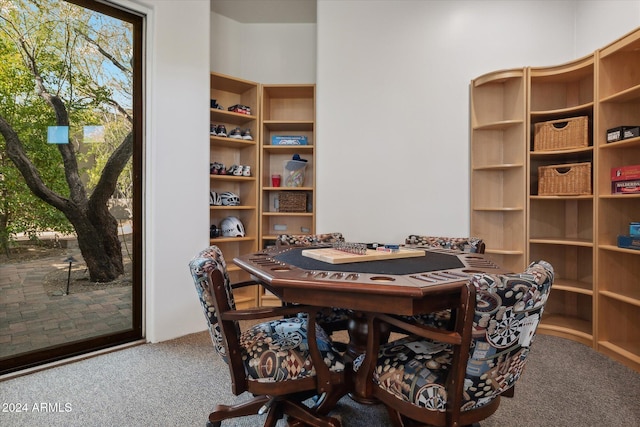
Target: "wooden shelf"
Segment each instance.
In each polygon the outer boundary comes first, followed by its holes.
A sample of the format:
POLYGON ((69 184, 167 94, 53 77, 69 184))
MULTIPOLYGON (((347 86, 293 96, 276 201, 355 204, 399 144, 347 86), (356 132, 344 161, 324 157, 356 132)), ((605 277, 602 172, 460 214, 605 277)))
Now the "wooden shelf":
POLYGON ((221 146, 237 148, 247 147, 251 147, 256 145, 255 141, 225 137, 220 137, 211 135, 210 138, 211 142, 217 146, 221 146))
POLYGON ((507 129, 514 126, 523 124, 523 120, 502 120, 500 121, 476 125, 473 129, 476 130, 502 130, 507 129))
POLYGON ((517 212, 524 211, 523 207, 514 206, 516 207, 473 207, 472 209, 473 211, 502 212, 517 212))
POLYGON ((309 131, 313 131, 315 124, 313 121, 293 121, 271 120, 263 120, 263 125, 267 128, 272 131, 283 131, 290 132, 309 131))
POLYGON ((519 164, 501 164, 489 165, 473 167, 473 170, 479 171, 483 170, 487 170, 500 171, 511 169, 520 168, 524 167, 524 164, 523 164, 517 163, 519 164))
POLYGON ((572 239, 566 238, 538 237, 536 238, 530 238, 529 242, 533 244, 559 245, 566 246, 574 246, 589 247, 593 247, 593 242, 586 240, 572 239))
POLYGON ((625 103, 631 101, 640 100, 640 85, 636 85, 636 86, 629 88, 606 97, 600 100, 601 103, 625 103))
POLYGON ((590 146, 591 147, 587 147, 576 149, 559 150, 549 151, 531 151, 529 155, 533 158, 563 157, 569 155, 592 154, 594 148, 590 146))
POLYGON ((553 286, 555 290, 556 289, 575 293, 579 293, 587 295, 593 295, 593 286, 591 283, 574 280, 570 280, 561 278, 557 278, 553 286))
POLYGON ((263 151, 272 153, 291 154, 298 153, 302 154, 308 152, 312 154, 315 148, 313 145, 287 145, 283 146, 273 145, 263 145, 263 151))
POLYGON ((560 332, 567 335, 572 335, 580 337, 582 339, 591 343, 593 336, 591 332, 591 322, 583 319, 564 316, 554 314, 544 313, 542 321, 541 328, 546 330, 560 332))

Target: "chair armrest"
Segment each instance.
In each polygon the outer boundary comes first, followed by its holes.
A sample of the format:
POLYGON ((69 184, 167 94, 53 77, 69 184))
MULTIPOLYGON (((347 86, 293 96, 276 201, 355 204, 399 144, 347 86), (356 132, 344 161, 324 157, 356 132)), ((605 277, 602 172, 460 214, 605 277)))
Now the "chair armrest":
POLYGON ((462 402, 464 379, 471 341, 475 303, 476 289, 469 281, 459 288, 451 291, 458 293, 458 303, 450 308, 457 310, 455 326, 453 331, 421 325, 410 324, 392 316, 376 313, 367 313, 368 331, 367 344, 364 357, 356 375, 355 382, 356 393, 360 396, 371 397, 373 390, 373 374, 376 367, 380 344, 380 333, 379 322, 385 322, 404 330, 408 333, 453 345, 453 355, 451 365, 451 373, 448 377, 445 386, 448 394, 451 407, 457 409, 448 414, 449 425, 457 425, 460 413, 459 409, 462 402))
POLYGON ((461 335, 454 331, 450 331, 424 325, 408 323, 398 318, 384 314, 370 313, 371 316, 402 330, 407 332, 408 334, 412 334, 450 344, 457 345, 461 344, 461 335))
POLYGON ((236 321, 241 320, 249 320, 269 318, 273 317, 298 315, 300 313, 306 313, 313 310, 310 306, 296 305, 294 306, 284 306, 260 307, 238 310, 225 312, 220 315, 221 320, 232 320, 236 321))

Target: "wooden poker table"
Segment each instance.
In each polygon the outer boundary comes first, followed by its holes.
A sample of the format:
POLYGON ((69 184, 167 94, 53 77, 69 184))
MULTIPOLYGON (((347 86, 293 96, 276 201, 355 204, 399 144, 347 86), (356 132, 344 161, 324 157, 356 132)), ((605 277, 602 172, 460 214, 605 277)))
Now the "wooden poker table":
MULTIPOLYGON (((313 306, 342 308, 349 312, 347 354, 351 360, 366 352, 371 313, 380 313, 396 315, 414 315, 448 309, 467 313, 463 318, 471 316, 474 308, 471 304, 464 304, 465 298, 475 299, 475 288, 469 285, 470 276, 479 272, 500 273, 505 272, 483 254, 464 253, 450 250, 412 247, 418 249, 424 249, 424 255, 416 257, 335 264, 304 256, 303 251, 314 248, 295 246, 278 246, 234 258, 233 262, 286 303, 308 304, 313 306)), ((355 374, 351 397, 363 404, 376 403, 365 391, 367 379, 355 374)), ((377 332, 381 342, 386 342, 392 332, 388 325, 381 323, 377 332)), ((454 332, 464 337, 463 322, 456 322, 454 332)))
POLYGON ((450 250, 414 247, 410 248, 424 250, 424 255, 414 257, 334 264, 302 255, 304 251, 314 248, 295 246, 279 246, 240 256, 232 261, 250 274, 284 302, 349 309, 355 312, 372 312, 402 315, 414 315, 449 308, 457 302, 461 286, 466 286, 471 275, 482 272, 499 273, 505 272, 483 254, 467 253, 450 250))

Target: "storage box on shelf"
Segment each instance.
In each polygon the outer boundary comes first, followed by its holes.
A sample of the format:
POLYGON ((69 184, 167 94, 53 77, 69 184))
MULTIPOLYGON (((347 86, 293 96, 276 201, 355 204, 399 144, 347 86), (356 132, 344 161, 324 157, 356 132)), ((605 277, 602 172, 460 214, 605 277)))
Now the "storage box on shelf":
POLYGON ((629 166, 615 167, 611 169, 611 194, 640 194, 640 165, 631 165, 629 166))
POLYGON ((634 138, 640 136, 640 126, 634 125, 636 126, 620 126, 607 130, 607 142, 616 142, 621 140, 634 138))
MULTIPOLYGON (((244 227, 244 236, 224 236, 211 238, 210 242, 219 246, 227 260, 231 260, 236 256, 258 250, 258 191, 259 155, 258 144, 260 132, 259 123, 259 84, 217 73, 210 73, 210 95, 211 101, 210 116, 211 131, 210 142, 210 164, 216 163, 224 166, 224 175, 219 167, 210 171, 210 190, 219 194, 231 192, 240 198, 240 206, 210 206, 210 223, 219 228, 223 220, 228 217, 237 217, 244 227), (226 173, 233 166, 242 167, 243 174, 226 173), (219 135, 218 129, 223 125, 227 136, 219 135), (237 127, 241 135, 232 135, 231 133, 237 127), (230 111, 229 107, 237 106, 230 111)), ((258 286, 242 288, 235 296, 237 305, 243 308, 258 305, 258 286)), ((228 262, 228 270, 232 282, 250 279, 247 274, 228 262)))
POLYGON ((307 212, 307 194, 300 192, 278 192, 279 201, 279 205, 278 212, 307 212))
POLYGON ((542 166, 538 167, 538 195, 572 196, 575 195, 588 195, 592 194, 591 163, 587 162, 585 163, 570 163, 548 166, 542 166))
POLYGON ((534 136, 534 151, 563 150, 585 147, 588 146, 588 116, 576 117, 535 123, 534 127, 535 131, 534 136))

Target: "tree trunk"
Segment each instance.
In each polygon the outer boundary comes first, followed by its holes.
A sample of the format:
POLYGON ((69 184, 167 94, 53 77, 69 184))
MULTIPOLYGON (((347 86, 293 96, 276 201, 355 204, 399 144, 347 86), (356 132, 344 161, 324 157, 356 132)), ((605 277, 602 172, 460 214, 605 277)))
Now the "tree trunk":
POLYGON ((87 198, 78 175, 73 148, 70 144, 59 146, 64 158, 71 156, 73 161, 65 161, 65 170, 72 196, 68 199, 52 191, 44 184, 36 169, 26 155, 23 145, 13 128, 0 115, 0 132, 5 139, 9 157, 20 171, 31 191, 42 200, 60 210, 75 228, 80 250, 87 265, 92 282, 111 282, 124 273, 121 244, 118 238, 117 220, 109 213, 107 205, 108 195, 113 193, 118 176, 132 152, 132 134, 130 133, 114 153, 105 167, 100 181, 91 198, 87 198))

